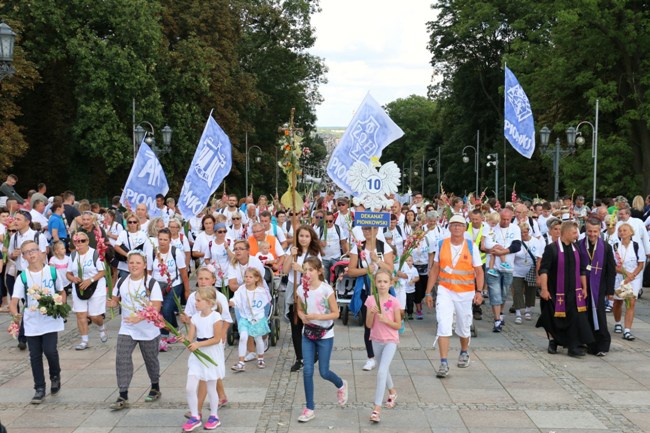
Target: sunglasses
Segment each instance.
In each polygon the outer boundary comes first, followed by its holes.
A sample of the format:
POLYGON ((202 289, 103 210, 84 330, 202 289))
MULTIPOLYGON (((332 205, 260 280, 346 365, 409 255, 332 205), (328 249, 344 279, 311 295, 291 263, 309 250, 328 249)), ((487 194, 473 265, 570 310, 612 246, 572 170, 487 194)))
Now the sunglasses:
POLYGON ((238 217, 233 217, 230 219, 235 220, 239 220, 242 218, 238 217))
POLYGON ((319 220, 324 218, 322 217, 324 216, 315 216, 315 219, 319 219, 319 220))
POLYGON ((332 223, 335 221, 333 220, 326 220, 327 223, 332 223))
POLYGON ((215 232, 218 234, 224 234, 228 232, 225 230, 219 230, 215 232))
POLYGON ((127 224, 138 224, 138 221, 127 221, 127 224))
POLYGON ((81 244, 89 242, 88 241, 88 239, 77 239, 79 240, 74 240, 73 243, 81 243, 81 244))
POLYGON ((336 205, 340 207, 341 206, 345 206, 348 204, 344 203, 339 203, 336 205))

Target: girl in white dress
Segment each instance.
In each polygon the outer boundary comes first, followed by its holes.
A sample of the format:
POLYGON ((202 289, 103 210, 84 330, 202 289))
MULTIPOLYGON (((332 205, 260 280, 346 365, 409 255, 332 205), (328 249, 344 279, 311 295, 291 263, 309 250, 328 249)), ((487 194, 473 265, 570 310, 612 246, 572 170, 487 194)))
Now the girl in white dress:
POLYGON ((197 392, 200 381, 205 381, 210 404, 210 416, 204 425, 204 429, 209 430, 215 429, 221 424, 218 417, 218 410, 219 398, 216 388, 217 380, 225 377, 223 347, 219 344, 222 337, 222 327, 221 306, 217 303, 215 290, 211 287, 201 287, 196 290, 195 303, 198 313, 191 316, 190 327, 187 339, 192 342, 196 336, 196 340, 186 347, 192 352, 199 349, 219 365, 215 366, 207 361, 202 362, 197 356, 190 355, 188 362, 188 373, 186 389, 186 394, 191 416, 183 426, 183 431, 191 431, 201 426, 202 422, 198 409, 198 399, 197 392), (212 310, 217 304, 217 311, 212 310))

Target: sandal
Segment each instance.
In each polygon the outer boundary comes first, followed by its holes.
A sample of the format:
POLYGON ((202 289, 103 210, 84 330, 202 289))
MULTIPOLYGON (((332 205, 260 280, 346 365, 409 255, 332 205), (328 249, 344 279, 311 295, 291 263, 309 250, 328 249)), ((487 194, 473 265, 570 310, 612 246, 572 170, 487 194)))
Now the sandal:
POLYGON ((627 331, 623 333, 623 339, 630 341, 634 341, 635 340, 635 336, 632 335, 631 332, 627 331))
POLYGON ((218 404, 218 408, 221 408, 227 405, 228 403, 228 399, 224 399, 220 400, 218 404))
POLYGON ((161 392, 158 390, 151 389, 149 393, 145 398, 145 402, 153 402, 161 398, 161 392))
POLYGON ((129 401, 120 397, 118 397, 117 401, 113 403, 109 406, 111 410, 118 411, 129 407, 129 401))
POLYGON ((397 394, 397 393, 393 394, 389 394, 386 402, 385 405, 386 408, 394 408, 395 404, 396 404, 397 394))
POLYGON ((370 421, 374 423, 379 423, 380 421, 380 413, 377 411, 373 411, 370 417, 370 421))

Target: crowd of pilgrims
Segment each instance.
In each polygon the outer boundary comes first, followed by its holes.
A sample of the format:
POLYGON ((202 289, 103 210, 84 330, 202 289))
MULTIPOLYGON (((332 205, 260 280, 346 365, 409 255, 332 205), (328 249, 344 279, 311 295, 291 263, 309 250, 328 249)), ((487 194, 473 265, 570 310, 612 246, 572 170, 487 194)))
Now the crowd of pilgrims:
MULTIPOLYGON (((198 348, 216 362, 216 366, 191 353, 188 359, 187 400, 189 408, 183 430, 214 429, 221 423, 217 410, 227 404, 224 351, 229 327, 237 326, 237 362, 229 368, 235 375, 264 365, 269 343, 269 311, 272 306, 282 312, 290 329, 295 359, 291 372, 303 371, 306 404, 297 421, 306 422, 315 417, 313 370, 335 386, 339 405, 347 404, 347 382, 329 368, 335 323, 340 313, 336 292, 344 277, 355 281, 367 355, 363 371, 377 370, 377 389, 370 420, 379 423, 382 408, 394 407, 398 395, 388 369, 407 321, 424 319, 424 305, 435 304, 438 284, 445 284, 443 263, 453 258, 437 258, 446 239, 464 237, 469 247, 472 294, 464 301, 449 301, 459 316, 471 315, 467 324, 456 321, 456 332, 462 339, 458 367, 468 367, 467 336, 458 332, 474 320, 483 320, 483 307, 492 309, 494 333, 503 331, 506 321, 506 299, 512 299, 509 322, 516 326, 532 320, 547 332, 549 354, 566 347, 569 356, 606 355, 611 344, 611 331, 632 342, 635 300, 642 294, 644 268, 649 249, 650 200, 637 196, 630 205, 624 197, 596 202, 588 208, 583 197, 565 197, 557 202, 512 200, 502 206, 498 200, 440 194, 429 201, 416 192, 407 203, 392 202, 389 228, 358 227, 354 222, 354 214, 365 209, 339 193, 314 194, 296 216, 274 199, 224 195, 196 216, 185 221, 177 211, 174 199, 157 196, 155 212, 140 204, 123 208, 117 196, 108 208, 76 198, 71 190, 50 199, 36 190, 26 200, 9 194, 0 212, 0 239, 3 243, 1 312, 10 312, 20 326, 17 337, 20 351, 28 347, 36 391, 31 403, 40 404, 46 397, 43 356, 48 360, 52 396, 62 388, 56 336, 65 328, 64 320, 39 313, 30 289, 40 287, 60 295, 72 308, 80 338, 73 349, 81 351, 115 337, 118 398, 110 407, 115 411, 129 407, 128 389, 133 375, 132 351, 139 345, 151 384, 146 402, 160 399, 159 356, 173 344, 182 343, 195 355, 198 348), (147 319, 141 312, 150 307, 158 311, 178 334, 147 319), (121 323, 117 335, 108 334, 104 322, 118 313, 121 323), (209 418, 201 417, 204 399, 209 401, 209 418), (378 294, 372 295, 367 277, 371 275, 378 294)), ((445 347, 437 377, 449 374, 445 347)), ((451 312, 448 331, 437 330, 437 338, 451 336, 451 312)))

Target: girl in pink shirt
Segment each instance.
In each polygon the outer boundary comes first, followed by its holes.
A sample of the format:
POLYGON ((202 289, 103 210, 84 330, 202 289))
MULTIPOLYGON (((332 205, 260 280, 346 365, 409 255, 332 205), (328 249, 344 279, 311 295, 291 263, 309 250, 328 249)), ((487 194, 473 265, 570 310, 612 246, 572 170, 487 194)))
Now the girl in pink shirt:
POLYGON ((379 294, 380 308, 376 306, 375 296, 368 296, 365 304, 368 309, 368 314, 366 318, 366 326, 371 329, 370 338, 378 365, 377 376, 377 382, 373 412, 369 420, 376 423, 380 422, 380 415, 384 393, 387 387, 389 395, 385 404, 385 408, 394 408, 397 396, 397 392, 395 388, 389 370, 391 362, 396 352, 399 341, 399 336, 398 332, 401 327, 401 311, 402 307, 396 297, 389 294, 392 275, 388 271, 381 269, 374 275, 375 283, 379 294))

